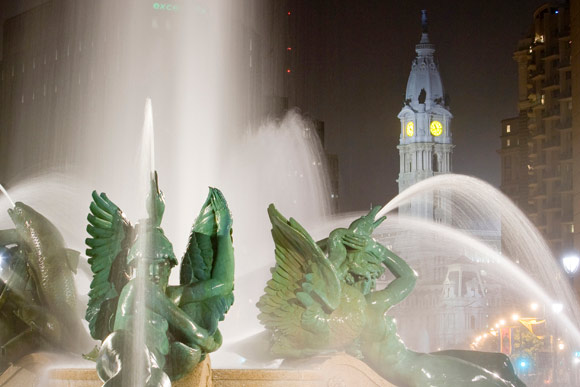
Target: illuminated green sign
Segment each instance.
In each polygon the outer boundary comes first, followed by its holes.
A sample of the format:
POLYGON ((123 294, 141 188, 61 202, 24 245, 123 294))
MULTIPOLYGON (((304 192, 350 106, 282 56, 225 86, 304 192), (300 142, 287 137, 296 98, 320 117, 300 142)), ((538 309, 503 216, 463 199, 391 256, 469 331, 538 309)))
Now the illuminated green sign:
MULTIPOLYGON (((181 11, 181 6, 173 3, 169 3, 155 2, 152 5, 153 9, 156 11, 174 12, 181 11)), ((184 9, 193 9, 197 13, 204 15, 208 15, 208 9, 194 2, 193 4, 186 4, 184 9)))
POLYGON ((177 5, 169 3, 163 3, 155 2, 154 4, 153 2, 153 7, 155 10, 162 11, 178 11, 178 9, 179 9, 177 5))

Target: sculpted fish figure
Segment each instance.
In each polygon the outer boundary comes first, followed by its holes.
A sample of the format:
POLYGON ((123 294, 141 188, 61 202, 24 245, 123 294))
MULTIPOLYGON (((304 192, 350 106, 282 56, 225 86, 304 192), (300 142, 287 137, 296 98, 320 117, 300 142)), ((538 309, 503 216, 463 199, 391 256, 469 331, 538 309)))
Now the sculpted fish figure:
POLYGON ((82 324, 77 308, 77 294, 74 278, 80 253, 66 248, 64 239, 58 229, 45 217, 24 203, 17 202, 13 208, 7 211, 15 226, 14 229, 0 231, 0 241, 6 261, 0 279, 2 285, 0 299, 0 327, 3 331, 0 335, 0 371, 24 355, 41 350, 81 353, 90 346, 90 339, 82 324))

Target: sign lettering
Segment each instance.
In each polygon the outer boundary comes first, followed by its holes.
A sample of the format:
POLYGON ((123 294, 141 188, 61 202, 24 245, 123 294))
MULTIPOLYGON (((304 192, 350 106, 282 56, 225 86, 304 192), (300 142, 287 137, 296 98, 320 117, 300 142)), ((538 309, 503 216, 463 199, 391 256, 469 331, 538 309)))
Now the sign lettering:
POLYGON ((155 2, 154 4, 153 2, 153 7, 155 10, 162 11, 178 11, 178 6, 174 4, 167 3, 163 3, 155 2))

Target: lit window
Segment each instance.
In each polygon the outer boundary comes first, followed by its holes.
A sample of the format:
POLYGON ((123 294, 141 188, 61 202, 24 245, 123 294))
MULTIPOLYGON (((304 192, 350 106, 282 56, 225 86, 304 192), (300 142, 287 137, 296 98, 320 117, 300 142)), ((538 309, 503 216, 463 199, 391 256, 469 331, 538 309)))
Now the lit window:
POLYGON ((574 224, 571 224, 570 227, 570 233, 574 233, 574 224))
POLYGON ((506 128, 506 133, 510 133, 511 131, 511 125, 507 125, 506 128))
POLYGON ((542 94, 541 97, 541 104, 544 105, 545 103, 545 94, 542 94))
POLYGON ((507 139, 506 142, 506 146, 509 147, 511 143, 510 139, 507 139))

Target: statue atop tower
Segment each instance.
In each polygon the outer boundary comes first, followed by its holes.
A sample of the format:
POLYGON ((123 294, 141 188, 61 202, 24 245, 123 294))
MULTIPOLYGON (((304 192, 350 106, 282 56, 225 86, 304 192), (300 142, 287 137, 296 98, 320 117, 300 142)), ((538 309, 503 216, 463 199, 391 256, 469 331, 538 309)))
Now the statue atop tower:
MULTIPOLYGON (((452 116, 448 106, 448 99, 445 95, 439 71, 439 66, 434 56, 435 46, 430 42, 428 32, 427 13, 424 9, 421 16, 422 32, 420 42, 414 47, 417 55, 413 62, 407 85, 405 98, 402 109, 398 115, 401 123, 400 141, 398 147, 400 155, 399 192, 424 179, 443 173, 450 173, 452 169, 451 155, 453 147, 450 127, 452 116)), ((427 198, 413 203, 400 210, 404 213, 444 221, 437 213, 437 204, 427 198)))

